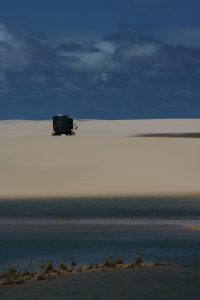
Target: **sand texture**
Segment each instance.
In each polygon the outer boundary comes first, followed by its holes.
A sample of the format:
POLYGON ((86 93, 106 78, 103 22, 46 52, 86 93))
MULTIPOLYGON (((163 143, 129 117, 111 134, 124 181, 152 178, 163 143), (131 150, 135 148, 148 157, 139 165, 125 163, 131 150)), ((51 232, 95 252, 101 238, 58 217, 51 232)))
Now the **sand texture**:
POLYGON ((200 196, 200 138, 160 137, 135 137, 140 134, 177 133, 196 133, 200 131, 200 120, 151 120, 129 121, 97 121, 77 121, 79 128, 75 137, 57 136, 51 136, 52 130, 51 121, 0 121, 0 198, 55 197, 69 197, 130 196, 191 196, 200 196))

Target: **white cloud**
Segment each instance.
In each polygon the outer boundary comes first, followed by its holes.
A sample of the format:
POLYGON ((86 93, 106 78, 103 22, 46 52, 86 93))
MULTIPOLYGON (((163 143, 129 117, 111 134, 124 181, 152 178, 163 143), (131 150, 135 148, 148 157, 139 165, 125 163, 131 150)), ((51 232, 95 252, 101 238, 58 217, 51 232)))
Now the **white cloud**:
POLYGON ((13 46, 11 47, 15 49, 19 49, 23 47, 24 47, 24 43, 12 33, 11 33, 5 25, 0 23, 0 42, 7 44, 9 46, 13 46))
POLYGON ((124 47, 119 50, 120 57, 125 60, 128 60, 132 58, 140 57, 144 57, 153 56, 157 54, 159 52, 160 48, 161 47, 156 44, 152 43, 147 43, 143 44, 137 44, 124 47))
POLYGON ((12 41, 12 35, 10 34, 9 33, 5 25, 4 24, 0 24, 0 42, 8 42, 12 41))
POLYGON ((117 48, 117 46, 113 43, 106 41, 102 41, 98 42, 93 46, 103 52, 111 54, 115 54, 114 53, 117 48))
POLYGON ((84 54, 80 55, 80 59, 79 63, 86 66, 91 67, 97 67, 101 65, 106 63, 109 57, 109 56, 105 54, 102 52, 96 52, 92 53, 88 52, 90 53, 82 53, 84 54))
POLYGON ((101 71, 106 72, 110 70, 116 70, 117 66, 117 64, 114 60, 114 59, 113 55, 115 51, 115 47, 113 43, 101 41, 96 43, 92 46, 94 47, 92 51, 85 49, 85 51, 77 52, 72 53, 74 52, 63 50, 61 50, 57 53, 62 57, 68 58, 68 60, 62 62, 65 64, 75 70, 86 71, 97 71, 97 72, 101 71), (98 51, 94 51, 95 48, 98 51))
POLYGON ((29 63, 29 59, 25 43, 14 35, 14 34, 10 33, 8 29, 4 24, 0 24, 0 70, 3 71, 7 70, 20 69, 26 67, 29 63))

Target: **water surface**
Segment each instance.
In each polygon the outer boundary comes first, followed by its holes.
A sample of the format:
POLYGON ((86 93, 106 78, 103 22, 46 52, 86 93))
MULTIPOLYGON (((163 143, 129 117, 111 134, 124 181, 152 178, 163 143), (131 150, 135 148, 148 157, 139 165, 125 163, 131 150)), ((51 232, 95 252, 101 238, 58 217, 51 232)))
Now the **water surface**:
POLYGON ((92 262, 101 262, 109 255, 124 255, 126 260, 134 260, 137 252, 143 252, 146 261, 173 262, 196 267, 200 267, 200 236, 199 231, 188 229, 187 225, 200 226, 200 199, 113 199, 78 199, 68 200, 64 199, 13 201, 0 201, 0 268, 5 269, 9 265, 14 263, 22 267, 31 263, 38 266, 48 260, 52 260, 56 263, 63 262, 71 263, 71 256, 75 256, 79 264, 84 264, 92 262))

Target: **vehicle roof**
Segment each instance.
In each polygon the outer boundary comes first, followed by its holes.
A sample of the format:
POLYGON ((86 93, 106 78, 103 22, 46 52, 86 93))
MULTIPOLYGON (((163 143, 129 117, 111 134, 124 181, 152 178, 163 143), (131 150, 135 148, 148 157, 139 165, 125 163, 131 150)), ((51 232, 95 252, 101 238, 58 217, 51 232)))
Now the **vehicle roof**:
POLYGON ((73 118, 71 116, 67 115, 54 115, 53 118, 57 118, 62 117, 73 118))

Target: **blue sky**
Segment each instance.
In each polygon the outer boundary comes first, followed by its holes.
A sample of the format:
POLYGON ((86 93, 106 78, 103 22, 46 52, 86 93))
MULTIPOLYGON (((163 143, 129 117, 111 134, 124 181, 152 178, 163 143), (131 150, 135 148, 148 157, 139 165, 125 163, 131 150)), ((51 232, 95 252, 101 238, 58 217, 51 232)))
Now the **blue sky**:
POLYGON ((29 30, 35 32, 47 33, 50 36, 59 37, 67 34, 84 35, 100 35, 115 29, 118 24, 126 23, 133 27, 146 30, 153 32, 159 29, 165 31, 175 28, 200 28, 200 4, 199 0, 106 0, 57 0, 4 0, 0 0, 0 15, 1 21, 6 23, 13 27, 17 26, 25 31, 29 30))
POLYGON ((194 0, 87 0, 16 0, 0 0, 0 102, 1 108, 0 119, 13 118, 47 118, 56 113, 69 113, 84 118, 143 118, 200 117, 200 0, 194 0))

